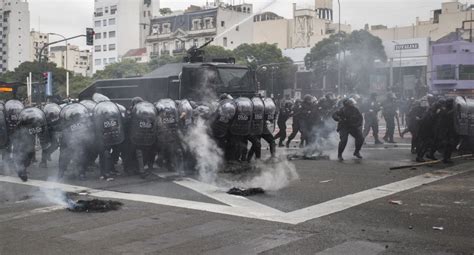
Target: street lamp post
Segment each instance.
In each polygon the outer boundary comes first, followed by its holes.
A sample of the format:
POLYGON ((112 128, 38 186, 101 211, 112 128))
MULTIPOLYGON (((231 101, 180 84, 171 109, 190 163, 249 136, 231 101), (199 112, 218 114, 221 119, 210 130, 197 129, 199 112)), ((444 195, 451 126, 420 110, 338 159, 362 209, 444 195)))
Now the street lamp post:
POLYGON ((65 41, 66 43, 66 47, 65 62, 65 66, 63 66, 67 71, 68 69, 68 40, 67 42, 66 37, 60 34, 54 33, 48 33, 48 35, 54 35, 62 37, 65 41))
POLYGON ((341 77, 341 67, 340 60, 341 42, 341 34, 340 36, 341 30, 341 11, 340 0, 338 0, 338 13, 339 11, 338 20, 339 20, 338 23, 338 59, 337 64, 338 62, 338 94, 340 95, 342 94, 341 77))

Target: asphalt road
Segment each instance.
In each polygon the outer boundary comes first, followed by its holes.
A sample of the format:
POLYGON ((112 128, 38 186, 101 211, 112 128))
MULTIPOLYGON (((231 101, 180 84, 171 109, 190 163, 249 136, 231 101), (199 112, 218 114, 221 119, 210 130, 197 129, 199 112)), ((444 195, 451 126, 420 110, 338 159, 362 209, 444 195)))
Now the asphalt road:
MULTIPOLYGON (((343 163, 333 160, 294 160, 284 167, 293 165, 298 177, 283 188, 247 198, 233 196, 225 193, 231 185, 218 186, 199 182, 195 176, 184 176, 156 169, 153 175, 144 180, 135 176, 121 176, 110 182, 99 180, 97 172, 89 172, 87 181, 78 181, 70 176, 59 185, 51 179, 57 172, 57 162, 50 162, 49 169, 29 168, 30 180, 25 184, 0 165, 0 254, 258 254, 474 254, 474 161, 468 159, 456 160, 456 164, 390 171, 389 167, 412 163, 412 159, 407 140, 400 140, 398 145, 371 145, 370 139, 363 150, 364 160, 352 159, 351 147, 347 149, 343 163), (55 199, 65 191, 80 193, 76 198, 95 198, 116 200, 124 203, 120 210, 103 213, 75 213, 69 211, 55 199)), ((271 187, 284 185, 287 175, 277 175, 279 165, 270 164, 271 175, 260 176, 254 183, 271 187)), ((280 149, 281 154, 298 153, 296 148, 280 149)), ((334 158, 333 151, 325 152, 334 158)), ((221 177, 232 178, 228 173, 221 177)))

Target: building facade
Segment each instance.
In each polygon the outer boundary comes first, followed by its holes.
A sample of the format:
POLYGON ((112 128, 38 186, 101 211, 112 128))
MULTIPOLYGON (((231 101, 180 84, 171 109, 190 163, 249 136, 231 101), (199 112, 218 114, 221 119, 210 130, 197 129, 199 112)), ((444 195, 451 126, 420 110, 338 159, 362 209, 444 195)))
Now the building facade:
POLYGON ((150 23, 150 19, 159 15, 159 0, 138 0, 134 1, 126 0, 95 0, 94 27, 95 35, 93 51, 93 70, 94 74, 98 70, 103 70, 107 64, 114 63, 120 60, 123 55, 130 49, 143 48, 145 44, 146 35, 149 30, 150 23))
MULTIPOLYGON (((43 33, 32 30, 30 33, 30 57, 29 61, 34 61, 39 59, 39 55, 41 50, 44 45, 49 43, 49 37, 47 33, 43 33)), ((43 51, 43 56, 48 56, 49 54, 48 47, 46 47, 43 51)))
POLYGON ((385 41, 426 37, 430 37, 433 42, 443 37, 452 32, 459 31, 463 32, 464 39, 468 39, 471 31, 474 27, 473 22, 467 22, 473 19, 474 5, 463 4, 458 0, 446 2, 441 4, 441 9, 434 10, 430 19, 426 21, 421 21, 417 16, 415 23, 409 26, 386 28, 388 27, 381 25, 372 26, 370 32, 385 41))
POLYGON ((464 94, 472 96, 474 95, 474 43, 462 40, 455 40, 451 42, 446 42, 434 43, 431 47, 431 67, 432 73, 430 81, 430 90, 436 94, 448 94, 452 93, 457 95, 464 94))
POLYGON ((72 45, 68 45, 66 46, 55 46, 50 48, 49 61, 55 63, 58 68, 63 68, 77 74, 84 76, 92 76, 92 53, 88 50, 80 50, 78 46, 72 45))
POLYGON ((198 47, 213 39, 212 45, 217 45, 231 50, 244 43, 253 43, 252 4, 245 4, 233 6, 221 4, 217 1, 214 5, 209 5, 204 8, 193 8, 189 11, 178 13, 152 19, 149 34, 146 40, 147 50, 150 54, 151 58, 163 55, 170 55, 185 54, 186 50, 194 46, 198 47))
POLYGON ((0 73, 8 71, 12 71, 22 63, 30 60, 30 19, 29 6, 27 0, 0 0, 0 73))
MULTIPOLYGON (((293 3, 293 19, 285 19, 273 13, 263 13, 254 17, 254 43, 260 43, 265 42, 277 45, 280 49, 297 48, 308 48, 312 47, 320 41, 339 31, 339 24, 333 22, 332 0, 315 0, 314 7, 301 7, 297 4, 293 3)), ((342 32, 351 33, 351 25, 341 24, 340 28, 342 32)))

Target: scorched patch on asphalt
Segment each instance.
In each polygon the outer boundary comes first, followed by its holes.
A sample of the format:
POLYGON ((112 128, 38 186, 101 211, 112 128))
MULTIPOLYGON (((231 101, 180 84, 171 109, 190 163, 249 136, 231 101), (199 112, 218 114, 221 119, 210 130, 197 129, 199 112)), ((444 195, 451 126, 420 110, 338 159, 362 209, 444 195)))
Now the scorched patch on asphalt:
POLYGON ((74 212, 94 213, 99 212, 97 213, 102 213, 110 211, 114 211, 120 209, 123 204, 122 203, 117 201, 93 199, 94 200, 79 200, 76 202, 71 199, 68 199, 68 210, 74 212))

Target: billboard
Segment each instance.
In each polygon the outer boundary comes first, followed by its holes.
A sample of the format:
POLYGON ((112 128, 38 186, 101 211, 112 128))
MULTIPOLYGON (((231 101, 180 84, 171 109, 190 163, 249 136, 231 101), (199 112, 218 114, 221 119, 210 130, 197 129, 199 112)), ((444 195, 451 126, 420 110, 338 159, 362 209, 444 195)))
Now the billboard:
POLYGON ((383 41, 383 45, 388 59, 412 58, 421 57, 428 57, 429 53, 429 38, 414 38, 412 39, 407 39, 391 40, 383 41))

